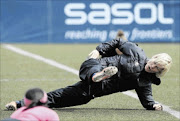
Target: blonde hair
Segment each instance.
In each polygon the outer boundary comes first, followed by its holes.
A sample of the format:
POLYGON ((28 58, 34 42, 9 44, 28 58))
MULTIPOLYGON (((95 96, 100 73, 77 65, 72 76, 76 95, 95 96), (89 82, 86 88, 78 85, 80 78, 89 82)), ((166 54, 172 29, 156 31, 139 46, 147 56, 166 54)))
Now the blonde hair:
POLYGON ((172 58, 166 53, 162 53, 154 55, 151 59, 157 64, 159 64, 162 68, 162 70, 161 71, 156 73, 156 77, 161 77, 165 75, 169 70, 171 68, 172 62, 172 58))

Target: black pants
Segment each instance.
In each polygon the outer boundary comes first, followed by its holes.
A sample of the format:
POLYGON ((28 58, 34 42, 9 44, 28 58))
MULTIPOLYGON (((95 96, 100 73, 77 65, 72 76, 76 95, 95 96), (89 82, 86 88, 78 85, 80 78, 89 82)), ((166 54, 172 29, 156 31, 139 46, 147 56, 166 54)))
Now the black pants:
POLYGON ((71 86, 69 86, 65 88, 58 89, 54 91, 48 93, 48 106, 51 107, 59 108, 60 107, 66 107, 80 105, 88 103, 91 99, 105 95, 106 95, 120 91, 119 90, 118 84, 117 82, 117 78, 106 79, 106 80, 96 83, 92 81, 92 75, 97 72, 101 71, 103 68, 103 67, 99 62, 98 60, 94 59, 90 59, 86 61, 81 65, 81 66, 79 74, 81 81, 71 86))
POLYGON ((57 108, 73 106, 84 104, 88 103, 92 98, 93 100, 93 96, 88 94, 88 88, 89 88, 87 84, 81 81, 71 86, 69 86, 65 88, 58 89, 54 91, 47 93, 48 97, 48 106, 51 108, 57 108))
MULTIPOLYGON (((71 86, 69 86, 65 88, 58 89, 54 91, 47 93, 48 97, 48 106, 51 108, 58 108, 74 106, 79 105, 85 104, 89 102, 90 100, 95 98, 96 97, 100 97, 106 95, 113 94, 111 93, 119 92, 118 86, 115 82, 114 84, 112 83, 102 82, 94 83, 90 85, 83 81, 81 81, 71 86)), ((114 81, 110 81, 108 82, 112 82, 114 81)))
POLYGON ((79 74, 80 78, 82 81, 77 82, 76 84, 55 90, 48 93, 47 92, 48 98, 48 107, 53 108, 59 108, 73 106, 85 104, 89 102, 90 100, 96 98, 94 97, 98 97, 114 93, 119 91, 119 86, 118 81, 116 77, 112 77, 112 78, 101 81, 96 83, 91 80, 93 74, 100 71, 104 68, 99 62, 98 60, 94 59, 90 59, 86 61, 81 65, 81 66, 79 74))
MULTIPOLYGON (((89 87, 90 87, 87 83, 83 81, 80 81, 75 84, 71 86, 67 86, 66 88, 61 88, 47 93, 48 99, 48 100, 47 104, 49 108, 58 108, 74 106, 79 105, 85 104, 89 102, 90 100, 94 98, 93 95, 89 95, 89 87)), ((24 100, 22 100, 24 99, 20 100, 16 102, 17 104, 17 108, 19 108, 23 106, 24 106, 24 100)))

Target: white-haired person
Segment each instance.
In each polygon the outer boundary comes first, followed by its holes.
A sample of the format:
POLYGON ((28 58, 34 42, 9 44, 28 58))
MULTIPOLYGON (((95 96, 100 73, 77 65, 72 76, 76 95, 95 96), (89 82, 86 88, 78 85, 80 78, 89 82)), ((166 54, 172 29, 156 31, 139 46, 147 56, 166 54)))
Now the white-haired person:
MULTIPOLYGON (((59 121, 59 117, 56 112, 51 109, 50 110, 47 106, 47 101, 48 101, 47 97, 47 93, 42 90, 43 89, 37 88, 32 88, 26 91, 23 101, 24 103, 24 106, 15 111, 10 117, 12 117, 8 120, 18 119, 16 120, 25 121, 59 121)), ((8 107, 10 108, 15 108, 12 106, 8 107)), ((13 110, 15 109, 11 109, 13 110)))
MULTIPOLYGON (((172 62, 172 58, 168 54, 164 53, 158 54, 153 56, 152 58, 148 59, 143 50, 137 44, 118 38, 119 39, 114 39, 108 42, 102 43, 97 46, 95 50, 92 51, 89 55, 89 59, 85 60, 80 67, 79 76, 81 80, 75 84, 67 87, 58 89, 47 93, 48 97, 48 106, 51 108, 59 108, 80 105, 88 103, 91 100, 103 96, 119 92, 130 90, 135 90, 143 107, 148 110, 161 110, 163 109, 162 105, 155 102, 152 95, 152 90, 151 85, 154 84, 159 85, 161 81, 160 78, 168 72, 171 66, 172 62), (122 53, 117 55, 116 51, 117 47, 122 53)), ((7 104, 8 110, 10 105, 16 108, 23 106, 22 100, 18 101, 7 104)), ((121 100, 120 98, 116 100, 121 100)))

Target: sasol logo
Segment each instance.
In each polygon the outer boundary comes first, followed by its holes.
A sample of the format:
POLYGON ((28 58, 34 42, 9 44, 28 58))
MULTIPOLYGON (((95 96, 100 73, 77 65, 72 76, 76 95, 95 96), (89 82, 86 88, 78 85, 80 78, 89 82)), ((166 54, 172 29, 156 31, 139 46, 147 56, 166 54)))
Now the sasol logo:
POLYGON ((89 13, 86 13, 85 8, 86 10, 86 5, 83 3, 69 3, 65 6, 64 11, 65 15, 69 18, 65 19, 65 24, 68 25, 82 25, 88 22, 93 25, 107 25, 112 23, 114 25, 126 25, 131 24, 134 20, 137 24, 146 25, 150 25, 155 23, 158 21, 162 24, 173 24, 174 21, 173 18, 168 18, 164 16, 164 7, 162 3, 159 3, 157 6, 153 3, 139 3, 135 4, 133 11, 131 10, 129 10, 133 7, 131 3, 116 3, 111 6, 105 3, 92 3, 89 5, 90 11, 89 13), (150 15, 147 15, 149 16, 145 18, 141 16, 143 10, 150 10, 150 15))

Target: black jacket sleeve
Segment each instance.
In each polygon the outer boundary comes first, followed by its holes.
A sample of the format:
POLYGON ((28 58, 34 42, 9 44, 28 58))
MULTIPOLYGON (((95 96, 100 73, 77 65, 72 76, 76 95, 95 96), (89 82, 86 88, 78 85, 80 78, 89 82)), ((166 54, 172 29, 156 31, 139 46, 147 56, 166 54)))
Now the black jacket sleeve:
POLYGON ((119 46, 123 45, 123 43, 127 42, 123 40, 119 38, 120 39, 114 39, 108 42, 102 43, 96 47, 96 50, 98 50, 101 56, 102 55, 104 57, 108 57, 113 56, 118 54, 116 52, 115 49, 121 47, 119 46))
POLYGON ((141 86, 143 87, 138 86, 135 90, 138 96, 140 101, 144 108, 146 108, 148 110, 154 110, 153 106, 155 103, 155 102, 152 96, 152 89, 151 85, 146 85, 148 86, 141 86))
POLYGON ((113 40, 112 40, 108 42, 102 43, 98 46, 97 45, 96 50, 98 50, 101 56, 102 55, 104 57, 108 57, 112 56, 117 55, 116 51, 115 50, 117 47, 124 55, 128 56, 131 56, 133 58, 139 58, 137 57, 142 56, 144 58, 143 56, 145 56, 145 54, 143 50, 139 47, 138 48, 137 44, 131 42, 125 41, 121 39, 115 39, 113 40))

